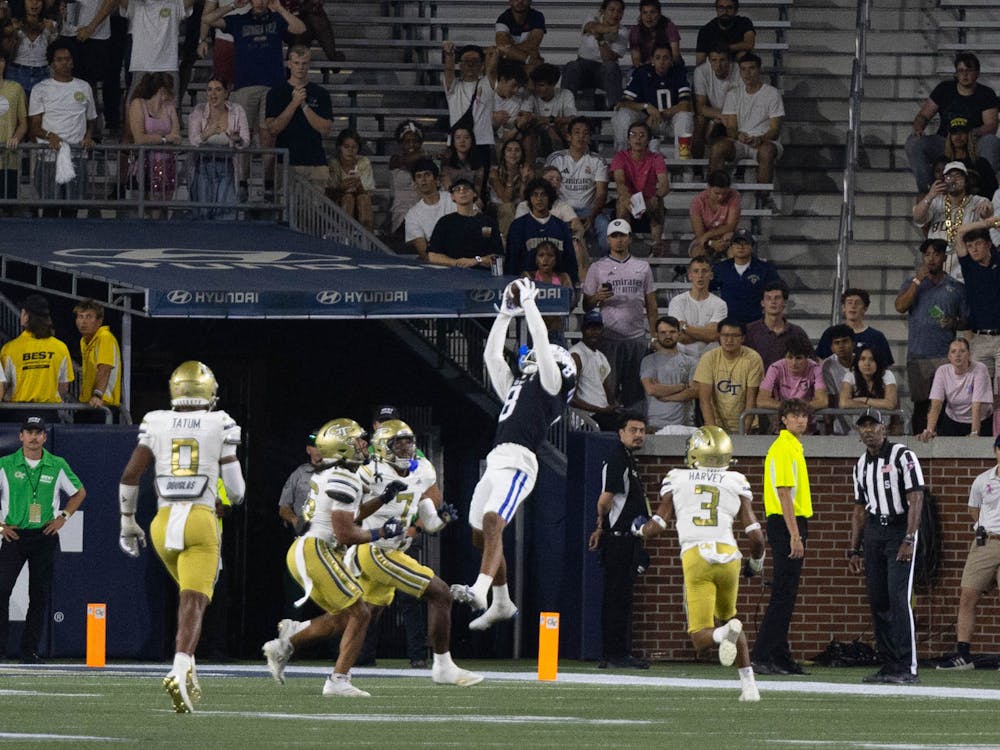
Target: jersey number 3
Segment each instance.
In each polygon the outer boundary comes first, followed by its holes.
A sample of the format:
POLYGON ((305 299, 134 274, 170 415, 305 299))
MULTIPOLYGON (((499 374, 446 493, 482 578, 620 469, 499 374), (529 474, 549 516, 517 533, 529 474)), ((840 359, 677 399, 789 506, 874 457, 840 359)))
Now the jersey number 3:
POLYGON ((701 503, 701 509, 708 511, 708 517, 695 517, 691 520, 695 526, 718 526, 718 516, 719 492, 719 488, 709 485, 696 485, 694 489, 695 493, 699 495, 709 494, 709 499, 701 503))

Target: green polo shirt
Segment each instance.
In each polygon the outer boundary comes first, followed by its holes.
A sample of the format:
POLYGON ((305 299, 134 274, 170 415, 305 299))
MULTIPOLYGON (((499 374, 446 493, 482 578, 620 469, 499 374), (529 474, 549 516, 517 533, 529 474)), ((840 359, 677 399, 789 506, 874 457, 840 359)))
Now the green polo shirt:
POLYGON ((59 489, 69 497, 82 489, 82 484, 65 460, 43 449, 42 457, 35 467, 31 468, 24 456, 22 448, 13 453, 0 458, 0 518, 4 524, 27 529, 43 527, 54 518, 60 507, 59 489), (40 522, 29 522, 29 507, 34 501, 40 505, 40 522))
POLYGON ((764 472, 764 502, 766 515, 782 515, 782 509, 776 488, 785 487, 790 488, 795 516, 812 517, 811 497, 808 473, 802 444, 791 432, 783 429, 768 451, 765 459, 764 472))

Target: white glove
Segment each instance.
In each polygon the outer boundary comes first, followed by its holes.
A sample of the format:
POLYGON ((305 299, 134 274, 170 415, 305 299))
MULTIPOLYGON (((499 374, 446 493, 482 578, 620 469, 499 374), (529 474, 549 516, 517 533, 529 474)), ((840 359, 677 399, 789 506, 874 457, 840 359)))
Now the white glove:
POLYGON ((510 317, 514 317, 523 315, 523 310, 520 304, 514 302, 511 290, 516 285, 518 285, 520 280, 516 280, 509 283, 505 288, 502 294, 500 303, 497 307, 497 312, 504 314, 510 317))
POLYGON ((121 515, 121 527, 119 543, 122 551, 132 557, 138 557, 140 553, 140 548, 146 547, 146 537, 145 533, 135 520, 134 516, 128 515, 121 515))
POLYGON ((533 281, 527 278, 521 278, 512 282, 520 287, 520 303, 522 307, 528 302, 534 303, 538 293, 538 290, 533 281))
POLYGON ((749 557, 748 562, 750 567, 754 572, 759 574, 762 570, 764 565, 765 552, 762 553, 760 558, 755 558, 749 557))

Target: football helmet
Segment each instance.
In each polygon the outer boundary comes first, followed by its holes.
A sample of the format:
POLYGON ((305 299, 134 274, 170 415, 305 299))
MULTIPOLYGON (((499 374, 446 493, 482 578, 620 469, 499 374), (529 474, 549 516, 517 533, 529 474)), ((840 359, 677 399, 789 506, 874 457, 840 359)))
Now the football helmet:
MULTIPOLYGON (((567 402, 571 400, 576 387, 576 364, 569 352, 561 346, 550 344, 549 348, 559 368, 562 379, 562 386, 561 391, 565 396, 567 402)), ((535 350, 522 345, 519 350, 518 367, 523 374, 528 375, 537 372, 537 356, 535 350)))
POLYGON ((733 448, 731 438, 722 428, 713 425, 700 427, 688 438, 685 461, 689 468, 708 468, 727 469, 731 463, 733 448))
POLYGON ((213 409, 217 400, 217 381, 211 369, 201 362, 192 360, 183 363, 174 370, 169 381, 169 389, 172 407, 188 407, 193 406, 213 409))
POLYGON ((364 429, 355 421, 347 418, 338 418, 325 423, 317 432, 315 438, 315 447, 325 460, 333 463, 356 467, 366 463, 368 459, 368 454, 365 445, 361 442, 367 435, 364 429))
POLYGON ((410 427, 404 421, 393 419, 380 424, 372 439, 375 455, 381 460, 392 465, 401 470, 412 471, 417 468, 415 435, 410 427))

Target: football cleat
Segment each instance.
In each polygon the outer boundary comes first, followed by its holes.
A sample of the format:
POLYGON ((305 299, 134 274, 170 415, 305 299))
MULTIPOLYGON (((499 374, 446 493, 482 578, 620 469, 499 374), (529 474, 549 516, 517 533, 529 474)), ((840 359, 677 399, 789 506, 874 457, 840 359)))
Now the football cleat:
POLYGON ((189 669, 185 675, 181 676, 172 671, 168 675, 163 678, 163 686, 170 697, 176 713, 189 713, 193 712, 193 705, 189 693, 189 686, 191 683, 191 670, 189 669))
POLYGON ((493 626, 494 624, 508 620, 512 618, 518 613, 518 609, 512 602, 508 602, 500 604, 494 602, 484 613, 470 622, 469 625, 469 630, 483 631, 493 626))
POLYGON ((335 679, 327 678, 322 693, 323 696, 346 697, 371 697, 371 694, 352 685, 349 677, 342 679, 335 679))
POLYGON ((280 620, 277 627, 278 639, 286 642, 301 629, 302 623, 288 618, 280 620))
POLYGON ((477 611, 487 610, 488 604, 484 597, 478 597, 471 586, 460 584, 453 584, 450 588, 454 601, 469 605, 472 610, 477 611))
POLYGON ((434 683, 441 684, 451 684, 463 687, 467 687, 475 685, 483 681, 483 676, 479 674, 452 665, 441 669, 436 666, 432 668, 432 679, 434 683))
POLYGON ((263 644, 262 651, 267 662, 268 668, 273 678, 280 684, 285 684, 284 671, 290 658, 293 649, 287 640, 275 639, 263 644))
POLYGON ((194 406, 209 409, 214 408, 217 398, 217 382, 212 370, 202 363, 194 360, 184 362, 175 369, 169 380, 169 389, 172 407, 194 406))
POLYGON ((730 666, 734 663, 737 653, 737 648, 736 643, 742 631, 742 624, 740 620, 735 618, 728 621, 724 627, 726 631, 719 645, 719 661, 724 666, 730 666))
POLYGON ((744 686, 739 697, 739 702, 758 702, 762 699, 756 684, 744 686))

